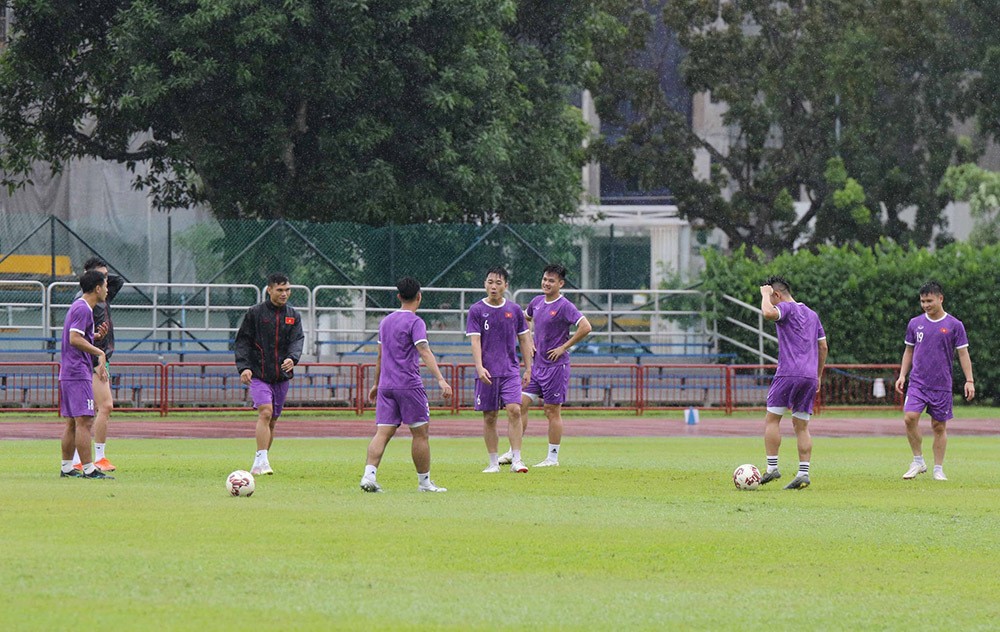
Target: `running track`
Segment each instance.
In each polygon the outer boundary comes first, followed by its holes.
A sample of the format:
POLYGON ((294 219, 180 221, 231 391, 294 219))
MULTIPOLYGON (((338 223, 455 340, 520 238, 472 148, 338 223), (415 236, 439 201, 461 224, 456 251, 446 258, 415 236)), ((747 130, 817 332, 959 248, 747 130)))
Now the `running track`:
MULTIPOLYGON (((564 421, 566 436, 612 437, 676 437, 680 436, 729 437, 762 436, 763 418, 703 418, 698 425, 685 425, 680 412, 662 418, 594 418, 574 419, 568 416, 564 421)), ((111 421, 109 433, 112 438, 254 438, 255 420, 252 416, 244 415, 228 420, 185 421, 179 420, 111 421)), ((810 432, 817 437, 904 436, 903 419, 873 419, 827 416, 813 418, 810 424, 810 432)), ((372 420, 345 420, 323 421, 290 419, 278 421, 276 437, 323 438, 371 437, 374 428, 372 420)), ((0 439, 55 439, 61 435, 63 424, 57 418, 25 422, 0 422, 0 439)), ((431 420, 431 435, 441 437, 482 437, 482 424, 477 418, 431 420)), ((1000 435, 1000 417, 992 419, 954 419, 948 423, 949 435, 1000 435)), ((546 421, 540 417, 533 417, 529 422, 528 436, 546 436, 546 421)), ((921 430, 926 434, 930 433, 930 422, 926 418, 921 420, 921 430)), ((791 423, 788 419, 782 421, 783 433, 792 434, 791 423)), ((497 423, 502 436, 506 431, 506 422, 502 419, 497 423)))

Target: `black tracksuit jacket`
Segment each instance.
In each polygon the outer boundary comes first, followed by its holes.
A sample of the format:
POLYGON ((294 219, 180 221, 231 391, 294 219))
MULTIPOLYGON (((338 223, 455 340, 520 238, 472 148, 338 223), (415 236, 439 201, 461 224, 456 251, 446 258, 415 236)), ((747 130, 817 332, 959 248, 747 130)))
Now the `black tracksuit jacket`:
POLYGON ((292 372, 283 372, 279 366, 288 357, 297 365, 303 350, 304 338, 303 327, 299 313, 288 304, 280 308, 274 305, 269 299, 250 308, 244 317, 235 339, 235 362, 238 374, 249 368, 254 377, 268 383, 274 383, 292 379, 292 372))

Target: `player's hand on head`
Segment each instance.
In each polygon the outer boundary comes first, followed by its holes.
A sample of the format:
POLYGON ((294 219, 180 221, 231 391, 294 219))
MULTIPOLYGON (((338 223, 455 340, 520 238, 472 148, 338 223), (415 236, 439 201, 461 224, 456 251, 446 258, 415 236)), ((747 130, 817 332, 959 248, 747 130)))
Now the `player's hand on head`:
POLYGON ((759 287, 762 297, 769 297, 773 292, 772 286, 764 284, 759 287))

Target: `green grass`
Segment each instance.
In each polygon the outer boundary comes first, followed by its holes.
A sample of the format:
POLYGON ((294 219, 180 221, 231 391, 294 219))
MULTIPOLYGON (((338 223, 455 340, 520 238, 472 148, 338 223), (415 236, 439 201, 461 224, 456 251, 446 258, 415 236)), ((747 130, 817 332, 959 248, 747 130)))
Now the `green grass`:
MULTIPOLYGON (((118 440, 112 446, 121 471, 116 481, 59 480, 56 441, 0 441, 4 465, 0 480, 0 623, 4 629, 216 630, 361 629, 740 629, 988 629, 1000 618, 997 594, 1000 437, 954 437, 949 447, 948 482, 899 479, 909 460, 905 438, 816 439, 811 488, 792 492, 770 485, 755 492, 735 492, 729 476, 737 464, 763 461, 761 439, 573 439, 564 445, 563 466, 526 474, 481 475, 485 454, 480 440, 433 438, 434 480, 450 489, 447 494, 418 494, 405 436, 392 441, 378 476, 387 494, 363 494, 358 488, 366 440, 277 440, 271 459, 278 475, 260 478, 253 498, 230 498, 223 488, 226 473, 250 465, 253 446, 250 440, 118 440)), ((782 447, 783 483, 795 470, 794 438, 787 437, 782 447)), ((529 465, 543 456, 543 439, 529 440, 529 465)))

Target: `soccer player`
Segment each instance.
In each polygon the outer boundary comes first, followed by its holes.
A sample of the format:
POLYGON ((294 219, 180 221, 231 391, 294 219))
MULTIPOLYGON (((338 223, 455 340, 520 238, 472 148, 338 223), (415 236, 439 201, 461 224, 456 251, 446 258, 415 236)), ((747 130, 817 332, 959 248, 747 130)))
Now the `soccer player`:
POLYGON ((94 306, 106 299, 108 289, 106 275, 96 270, 90 270, 81 275, 79 283, 83 293, 81 298, 75 300, 68 310, 63 329, 59 378, 60 404, 60 414, 67 419, 61 442, 62 459, 60 477, 80 477, 90 479, 113 479, 95 466, 92 457, 91 441, 94 416, 94 376, 105 383, 108 379, 105 352, 94 345, 94 306), (74 448, 83 460, 82 472, 73 467, 74 448), (92 357, 97 359, 96 366, 92 361, 92 357))
POLYGON ((762 314, 765 319, 776 322, 778 342, 778 366, 767 397, 764 440, 766 452, 767 467, 760 484, 766 484, 781 477, 778 465, 778 457, 781 440, 780 421, 786 411, 790 412, 798 446, 799 468, 796 476, 784 489, 804 489, 810 485, 809 472, 812 442, 808 427, 816 395, 819 391, 828 350, 826 335, 818 315, 804 304, 794 301, 789 282, 780 276, 771 276, 760 289, 762 314))
POLYGON ((255 475, 272 475, 273 471, 269 462, 268 452, 273 442, 275 425, 284 405, 293 371, 301 356, 304 340, 303 328, 299 314, 288 302, 291 291, 288 277, 280 273, 271 273, 267 279, 267 299, 249 309, 244 318, 235 339, 235 362, 242 383, 249 386, 254 408, 258 411, 256 430, 257 450, 251 472, 255 475))
POLYGON ((398 297, 402 308, 390 314, 380 322, 374 381, 369 393, 369 399, 376 402, 376 432, 367 449, 367 462, 360 486, 365 492, 382 492, 381 486, 377 483, 376 474, 386 446, 402 423, 408 426, 412 437, 411 456, 417 472, 419 492, 447 492, 446 488, 437 486, 430 479, 429 416, 429 402, 419 374, 419 365, 421 358, 437 381, 445 399, 450 399, 453 390, 441 373, 427 339, 426 323, 416 314, 422 299, 420 284, 412 277, 404 277, 397 282, 398 297))
POLYGON ((471 306, 468 313, 466 334, 470 338, 477 375, 475 387, 475 410, 483 412, 484 426, 484 438, 490 462, 484 473, 499 473, 498 434, 496 425, 499 409, 505 409, 508 417, 508 433, 512 454, 511 471, 521 473, 529 471, 520 458, 523 431, 520 412, 521 394, 530 377, 532 361, 532 342, 528 326, 521 308, 504 297, 509 281, 508 271, 500 266, 489 268, 484 285, 488 296, 471 306), (522 379, 516 352, 519 344, 526 371, 522 379))
MULTIPOLYGON (((560 265, 549 265, 544 268, 541 283, 542 295, 531 300, 526 310, 526 317, 533 328, 535 355, 531 370, 529 383, 522 393, 521 408, 522 427, 526 431, 530 406, 542 401, 548 424, 548 456, 534 467, 559 466, 559 453, 563 427, 561 408, 567 397, 570 373, 569 349, 585 338, 593 330, 590 322, 560 291, 565 286, 566 268, 560 265), (570 336, 570 330, 574 325, 578 329, 570 336)), ((500 464, 510 463, 512 459, 512 450, 500 457, 500 464)))
MULTIPOLYGON (((94 305, 93 313, 95 326, 94 345, 105 352, 108 380, 101 380, 95 372, 93 376, 93 388, 95 411, 93 428, 95 466, 105 472, 114 472, 116 468, 105 455, 108 424, 114 405, 111 388, 110 367, 110 359, 114 351, 114 329, 111 315, 110 304, 124 285, 124 280, 121 276, 109 274, 108 265, 104 260, 98 257, 93 257, 85 262, 84 271, 96 270, 103 273, 107 279, 107 294, 106 299, 94 305)), ((82 471, 82 465, 78 452, 74 457, 74 467, 82 471)), ((75 299, 81 299, 82 291, 77 293, 75 299)))
POLYGON ((913 462, 902 478, 909 480, 927 471, 922 452, 922 436, 918 425, 921 413, 926 409, 930 415, 933 433, 934 480, 947 481, 943 468, 943 462, 947 445, 946 422, 952 418, 952 365, 956 351, 965 377, 964 396, 969 402, 975 397, 975 387, 966 331, 962 322, 944 311, 942 286, 931 280, 919 289, 919 298, 924 314, 910 319, 905 336, 905 347, 898 378, 895 384, 896 391, 902 394, 909 373, 909 388, 905 391, 904 414, 907 436, 913 455, 913 462))

